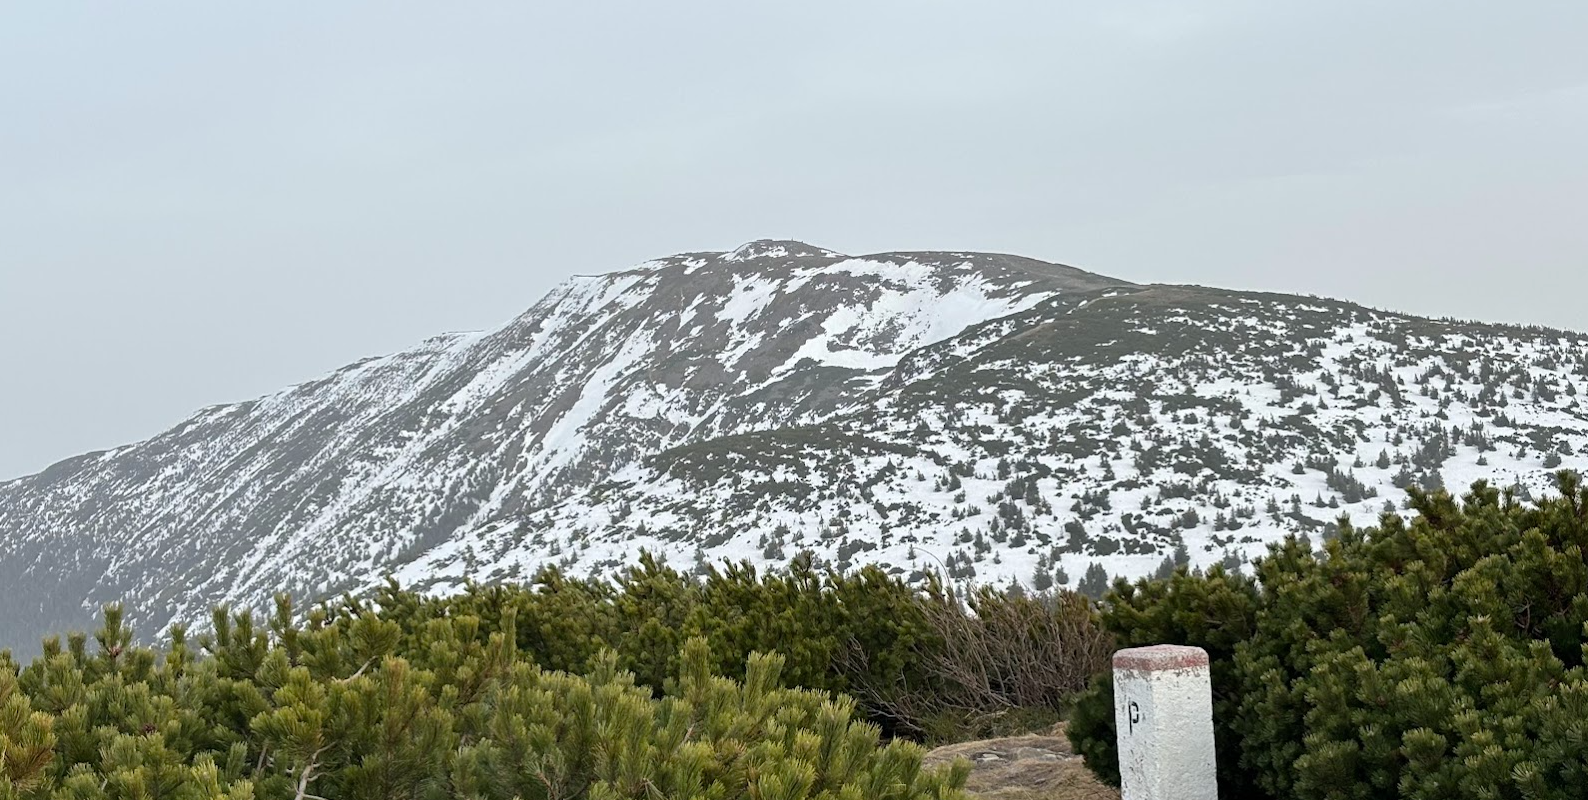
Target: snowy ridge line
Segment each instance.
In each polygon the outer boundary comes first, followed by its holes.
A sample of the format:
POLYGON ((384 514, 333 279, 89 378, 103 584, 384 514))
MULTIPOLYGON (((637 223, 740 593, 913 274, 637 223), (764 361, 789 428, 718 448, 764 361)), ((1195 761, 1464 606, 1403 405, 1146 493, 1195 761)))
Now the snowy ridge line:
POLYGON ((210 605, 260 606, 281 589, 309 599, 354 590, 477 531, 503 531, 634 471, 655 454, 742 433, 816 425, 853 410, 902 359, 987 321, 1064 294, 1123 283, 1030 259, 972 254, 879 254, 857 258, 796 242, 761 241, 720 253, 692 253, 655 260, 609 275, 571 278, 522 315, 495 330, 435 337, 403 353, 369 359, 254 401, 214 407, 147 441, 60 464, 44 473, 0 486, 0 578, 45 599, 40 612, 0 612, 0 639, 27 639, 39 631, 81 626, 86 611, 112 599, 155 610, 143 623, 152 630, 180 620, 202 622, 210 605))
POLYGON ((147 632, 181 621, 203 624, 211 604, 264 608, 278 590, 309 600, 373 587, 390 574, 430 592, 454 592, 466 581, 523 580, 549 564, 579 575, 608 575, 648 547, 683 567, 724 558, 776 564, 805 549, 835 569, 875 562, 909 579, 941 566, 959 580, 1096 587, 1100 575, 1146 576, 1177 565, 1237 564, 1282 536, 1329 537, 1341 516, 1361 526, 1403 503, 1409 485, 1460 487, 1481 477, 1531 493, 1547 490, 1552 470, 1588 465, 1588 337, 1559 331, 1426 320, 1334 301, 1183 286, 1141 286, 1017 256, 967 253, 888 253, 853 257, 793 241, 756 241, 723 253, 683 253, 609 275, 568 279, 522 315, 491 331, 434 338, 406 352, 367 360, 258 400, 210 408, 148 441, 66 461, 41 474, 0 485, 0 582, 41 601, 38 609, 0 609, 0 646, 79 626, 101 602, 128 600, 147 632))

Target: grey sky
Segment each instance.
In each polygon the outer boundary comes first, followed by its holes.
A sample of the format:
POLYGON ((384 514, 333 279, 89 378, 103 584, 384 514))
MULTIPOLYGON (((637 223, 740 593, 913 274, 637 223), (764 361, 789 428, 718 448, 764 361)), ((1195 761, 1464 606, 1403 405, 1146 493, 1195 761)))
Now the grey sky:
POLYGON ((149 436, 205 405, 255 396, 446 330, 490 327, 521 311, 567 274, 606 271, 672 252, 729 247, 757 237, 797 238, 852 254, 892 249, 985 249, 1037 256, 1124 278, 1328 294, 1407 311, 1588 329, 1588 3, 1571 2, 857 2, 347 3, 69 2, 7 3, 0 17, 0 479, 38 470, 60 458, 149 436))

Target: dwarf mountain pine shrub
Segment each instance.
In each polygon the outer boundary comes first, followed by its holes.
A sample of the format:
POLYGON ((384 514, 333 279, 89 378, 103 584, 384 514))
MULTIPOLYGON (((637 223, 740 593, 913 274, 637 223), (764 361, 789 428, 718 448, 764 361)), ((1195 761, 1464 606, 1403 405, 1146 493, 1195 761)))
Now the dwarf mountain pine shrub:
MULTIPOLYGON (((1212 657, 1220 789, 1225 796, 1317 800, 1340 798, 1521 798, 1551 800, 1582 797, 1588 781, 1588 672, 1588 490, 1574 473, 1558 475, 1559 496, 1528 504, 1479 482, 1459 502, 1444 492, 1411 491, 1413 519, 1385 513, 1377 527, 1358 530, 1342 520, 1339 533, 1318 554, 1295 538, 1274 547, 1255 566, 1255 581, 1216 570, 1204 576, 1178 575, 1165 583, 1115 586, 1102 617, 1124 647, 1165 642, 1203 646, 1212 657)), ((1118 782, 1110 684, 1102 676, 1077 704, 1069 735, 1098 776, 1118 782)))
POLYGON ((616 653, 619 664, 660 697, 678 676, 680 645, 691 636, 706 639, 717 674, 741 679, 750 653, 777 651, 785 660, 782 678, 786 685, 846 693, 858 700, 859 713, 889 734, 944 741, 1010 731, 1021 723, 1057 720, 1091 674, 1106 664, 1110 645, 1085 598, 1065 590, 1028 595, 988 589, 959 594, 932 580, 922 591, 872 565, 844 573, 818 569, 806 553, 781 570, 760 571, 748 564, 710 565, 700 577, 682 573, 646 554, 611 582, 572 579, 553 569, 542 570, 530 585, 476 586, 450 597, 425 597, 390 584, 366 600, 346 599, 331 612, 352 618, 379 610, 379 617, 396 625, 406 648, 417 647, 427 627, 440 618, 472 617, 481 621, 471 634, 483 643, 512 616, 516 646, 523 657, 545 668, 581 673, 606 649, 616 653))
POLYGON ((783 657, 757 653, 746 659, 743 681, 716 676, 708 642, 698 637, 682 642, 676 676, 662 698, 642 687, 611 650, 596 654, 583 677, 539 667, 519 654, 513 612, 503 614, 496 632, 483 637, 476 616, 434 617, 410 631, 371 612, 312 613, 301 626, 284 598, 269 625, 219 610, 213 631, 192 646, 178 629, 164 653, 133 646, 119 607, 109 607, 93 648, 82 635, 49 642, 44 655, 23 668, 0 655, 0 800, 288 799, 652 800, 656 798, 791 800, 960 800, 969 765, 923 770, 921 748, 903 741, 882 743, 880 728, 855 718, 853 701, 824 692, 782 687, 783 657))

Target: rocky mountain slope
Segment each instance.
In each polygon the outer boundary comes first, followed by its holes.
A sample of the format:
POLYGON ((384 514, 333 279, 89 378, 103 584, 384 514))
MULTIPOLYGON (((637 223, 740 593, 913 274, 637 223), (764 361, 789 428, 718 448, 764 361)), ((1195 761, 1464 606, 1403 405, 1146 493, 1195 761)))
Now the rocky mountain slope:
POLYGON ((891 253, 853 258, 796 242, 755 241, 728 253, 686 253, 607 275, 571 279, 512 322, 487 333, 447 335, 251 402, 210 408, 149 441, 67 460, 38 475, 0 485, 0 583, 24 601, 0 609, 0 646, 84 621, 101 602, 126 598, 142 612, 146 629, 203 617, 213 602, 260 606, 279 590, 307 598, 363 588, 389 574, 441 591, 469 580, 525 579, 546 562, 600 575, 650 547, 682 565, 727 557, 776 561, 808 548, 836 566, 874 561, 911 574, 939 568, 965 580, 1078 583, 1088 571, 1146 575, 1175 560, 1200 564, 1239 559, 1289 531, 1324 536, 1341 514, 1367 523, 1413 484, 1459 486, 1481 477, 1539 492, 1553 469, 1588 465, 1588 336, 1549 330, 1427 320, 1329 300, 1176 286, 1140 286, 1033 259, 974 253, 891 253))

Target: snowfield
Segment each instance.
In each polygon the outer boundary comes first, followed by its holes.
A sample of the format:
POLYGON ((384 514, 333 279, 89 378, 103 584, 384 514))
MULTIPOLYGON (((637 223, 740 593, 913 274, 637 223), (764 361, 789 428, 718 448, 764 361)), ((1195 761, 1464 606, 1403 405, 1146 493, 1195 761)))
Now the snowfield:
POLYGON ((83 624, 99 603, 128 599, 149 631, 178 621, 203 623, 213 603, 263 608, 279 590, 309 599, 368 588, 389 576, 436 593, 456 590, 467 581, 524 580, 550 564, 579 575, 610 575, 648 548, 684 568, 725 559, 780 563, 806 549, 836 569, 874 562, 912 579, 936 570, 965 581, 1074 586, 1094 564, 1113 575, 1146 576, 1175 564, 1239 564, 1287 534, 1327 539, 1342 518, 1363 526, 1404 505, 1408 486, 1460 488, 1481 478, 1531 494, 1549 490, 1553 470, 1588 465, 1588 337, 1563 331, 1426 320, 1328 300, 1177 286, 1139 286, 1042 261, 990 254, 902 253, 852 257, 796 242, 753 242, 727 253, 690 253, 564 283, 520 317, 493 331, 436 337, 409 351, 361 362, 262 399, 207 409, 151 440, 65 461, 42 474, 0 485, 0 581, 42 601, 40 608, 0 609, 0 644, 83 624))

